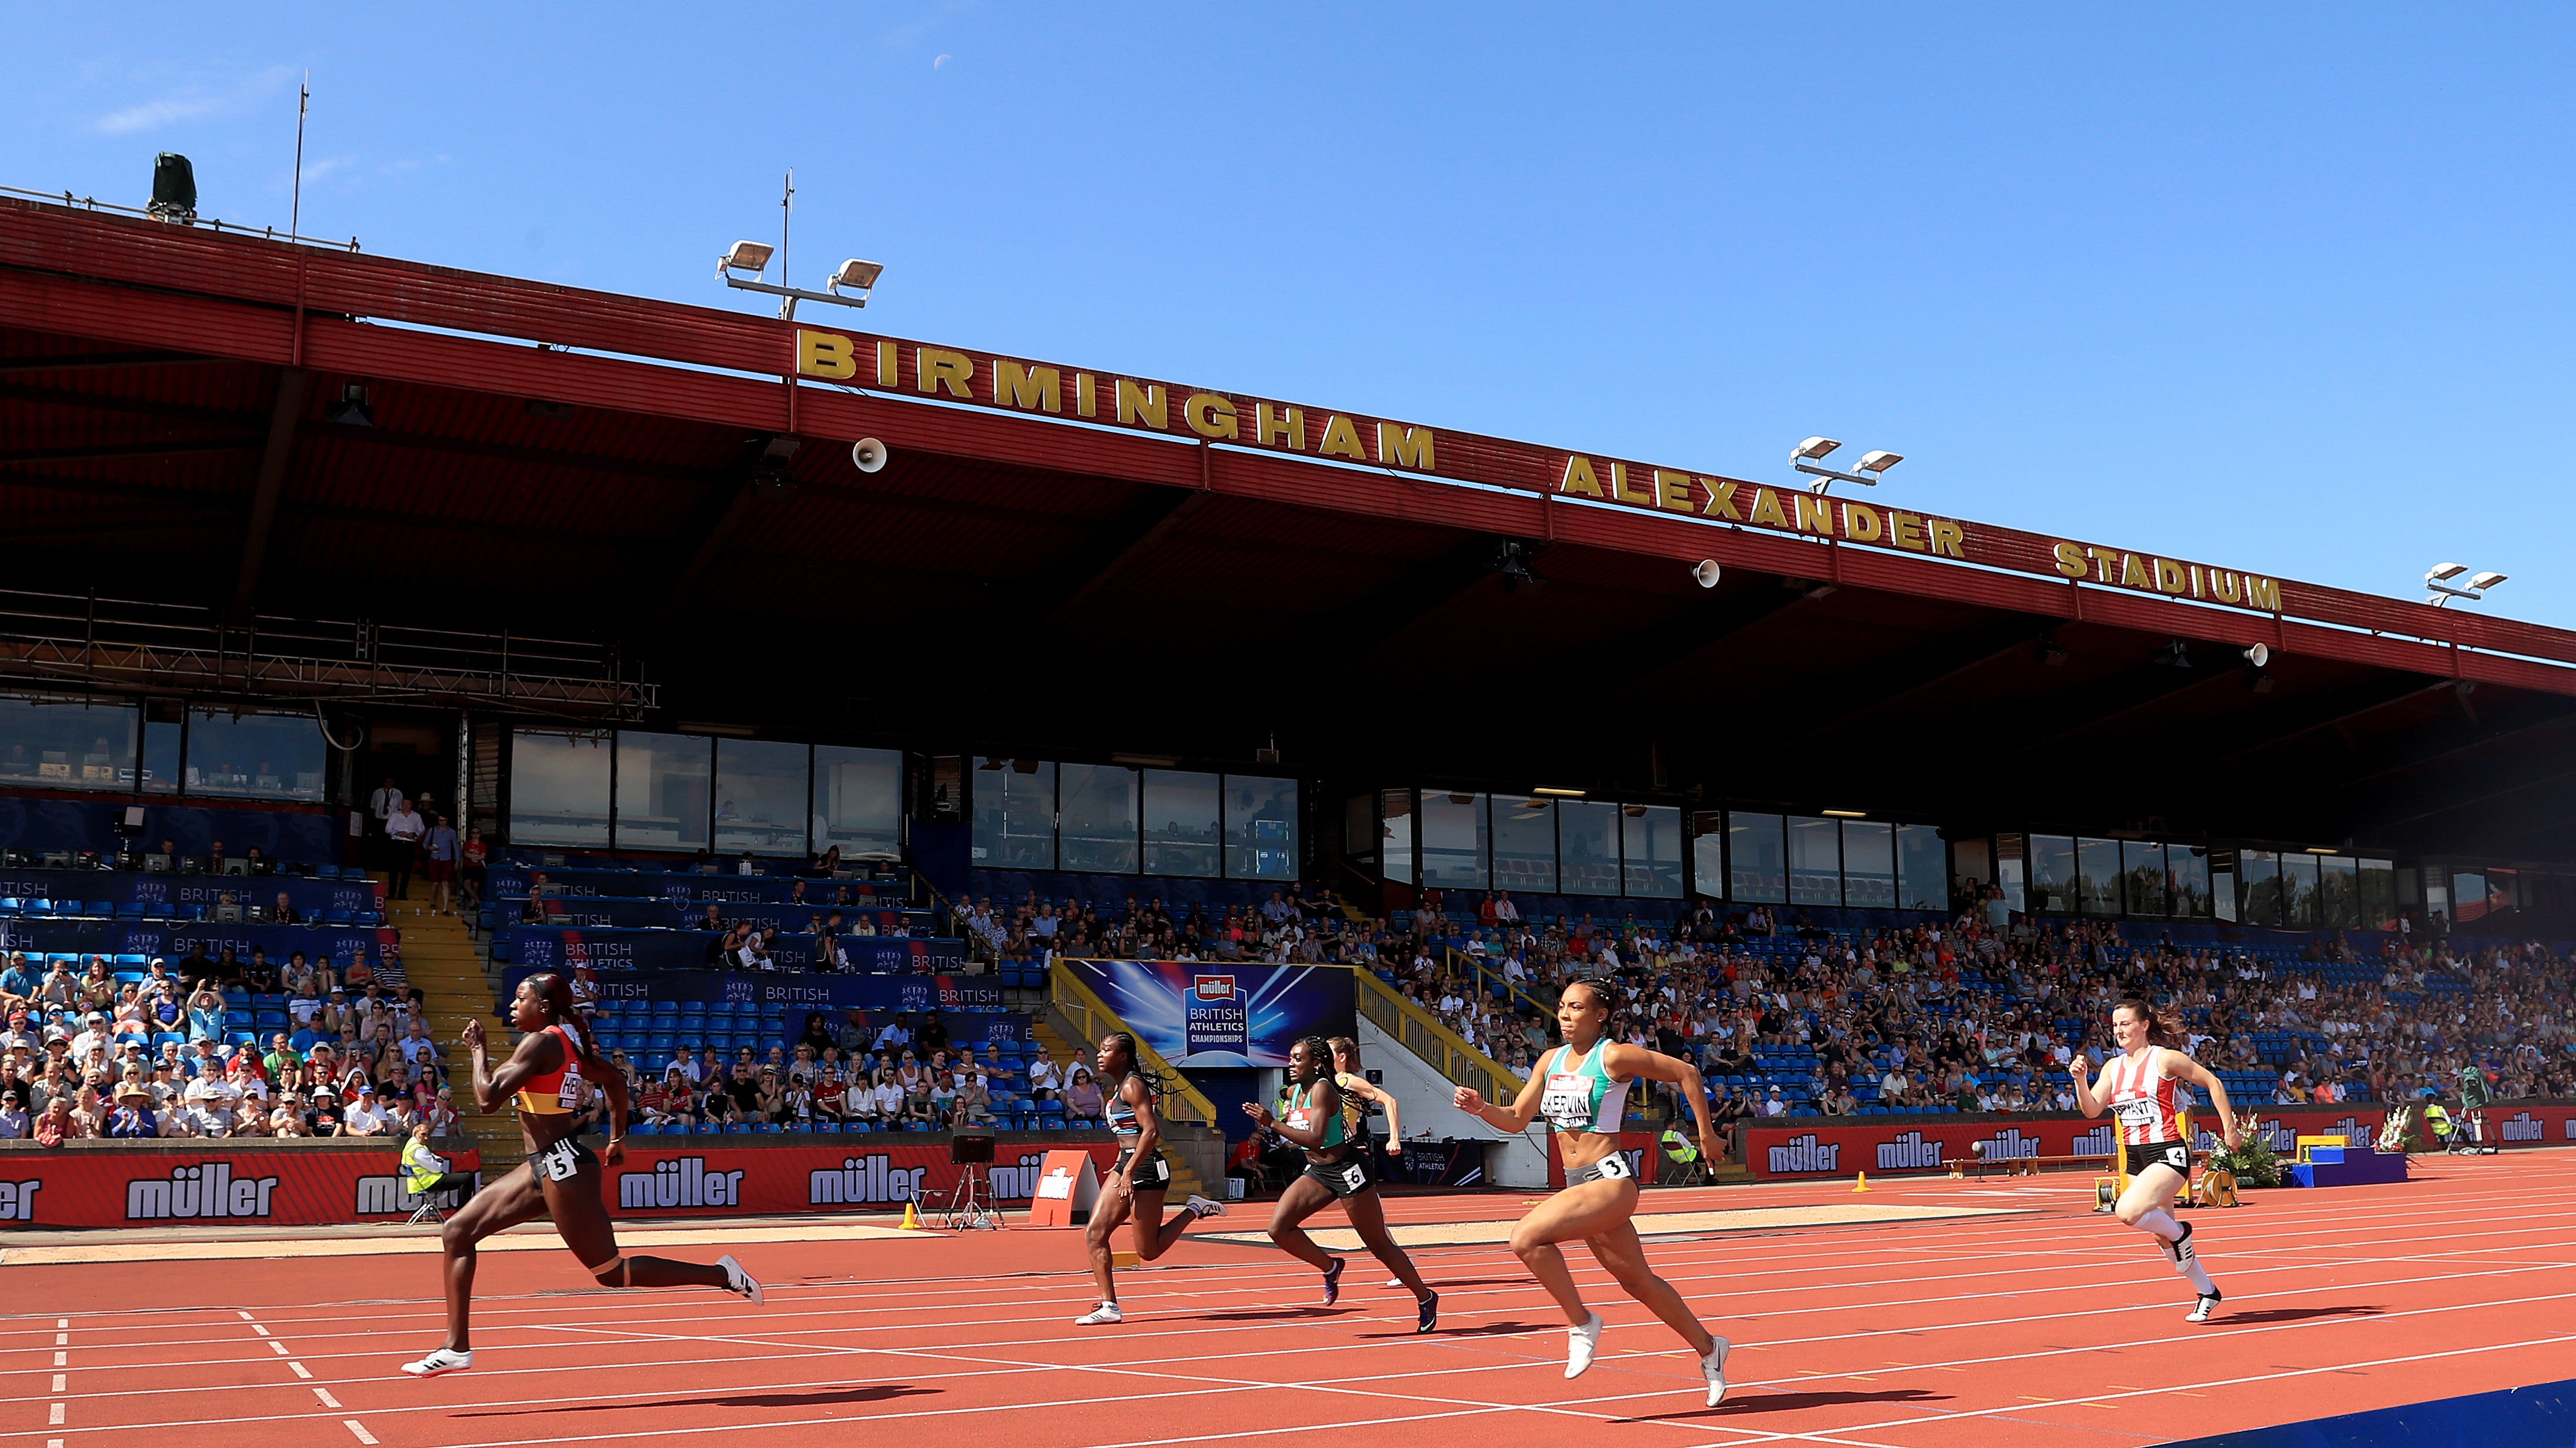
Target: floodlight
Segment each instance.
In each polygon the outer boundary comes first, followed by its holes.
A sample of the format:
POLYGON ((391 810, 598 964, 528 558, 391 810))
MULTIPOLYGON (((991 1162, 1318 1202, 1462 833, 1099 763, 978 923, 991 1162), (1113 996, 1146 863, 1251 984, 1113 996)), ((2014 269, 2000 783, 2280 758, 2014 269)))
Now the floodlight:
POLYGON ((720 258, 720 272, 745 271, 757 274, 763 272, 776 249, 765 243, 748 240, 739 240, 720 258))
POLYGON ((1587 792, 1580 789, 1547 787, 1537 787, 1532 792, 1538 795, 1571 798, 1583 798, 1587 792))
POLYGON ((1860 819, 1865 818, 1865 812, 1848 810, 1825 809, 1820 812, 1825 816, 1841 819, 1860 819))
POLYGON ((2447 561, 2437 565, 2425 575, 2427 581, 2446 581, 2466 571, 2465 565, 2447 561))
POLYGON ((827 282, 827 287, 834 292, 849 290, 864 293, 873 287, 884 269, 883 264, 852 258, 845 261, 827 282))
POLYGON ((2469 585, 2471 589, 2481 591, 2495 587, 2505 581, 2507 576, 2497 572, 2482 572, 2473 576, 2469 585))
POLYGON ((1791 461, 1822 459, 1843 445, 1837 440, 1819 436, 1812 436, 1803 441, 1793 452, 1791 461))
POLYGON ((1881 450, 1867 453, 1863 458, 1859 466, 1861 471, 1876 474, 1882 474, 1889 468, 1902 461, 1902 455, 1881 450))

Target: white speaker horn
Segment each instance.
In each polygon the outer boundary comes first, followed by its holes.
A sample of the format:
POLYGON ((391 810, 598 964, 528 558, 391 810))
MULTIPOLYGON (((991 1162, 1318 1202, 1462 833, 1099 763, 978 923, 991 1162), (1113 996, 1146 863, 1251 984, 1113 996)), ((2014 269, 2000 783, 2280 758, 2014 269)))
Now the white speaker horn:
POLYGON ((2268 664, 2270 653, 2267 645, 2258 642, 2242 651, 2245 658, 2254 668, 2261 669, 2268 664))
POLYGON ((1697 564, 1691 571, 1692 578, 1701 588, 1713 588, 1721 579, 1722 571, 1718 562, 1712 559, 1706 559, 1697 564))
POLYGON ((872 437, 864 437, 854 443, 851 452, 851 459, 854 466, 863 473, 873 474, 883 469, 888 460, 889 454, 886 445, 872 437))

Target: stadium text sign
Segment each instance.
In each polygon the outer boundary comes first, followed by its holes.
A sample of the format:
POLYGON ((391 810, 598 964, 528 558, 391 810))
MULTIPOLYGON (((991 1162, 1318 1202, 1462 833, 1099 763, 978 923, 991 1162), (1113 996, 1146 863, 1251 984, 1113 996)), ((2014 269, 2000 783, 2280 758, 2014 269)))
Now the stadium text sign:
MULTIPOLYGON (((1293 404, 877 337, 800 328, 793 333, 794 375, 917 394, 927 398, 1422 474, 1441 474, 1440 440, 1432 428, 1293 404)), ((2277 613, 2282 609, 2278 579, 2135 552, 2064 541, 2001 537, 2011 530, 1979 530, 1954 519, 1678 469, 1562 452, 1546 477, 1493 477, 1491 440, 1466 437, 1453 450, 1451 474, 1463 481, 1525 488, 1636 511, 2035 572, 2112 587, 2277 613)))

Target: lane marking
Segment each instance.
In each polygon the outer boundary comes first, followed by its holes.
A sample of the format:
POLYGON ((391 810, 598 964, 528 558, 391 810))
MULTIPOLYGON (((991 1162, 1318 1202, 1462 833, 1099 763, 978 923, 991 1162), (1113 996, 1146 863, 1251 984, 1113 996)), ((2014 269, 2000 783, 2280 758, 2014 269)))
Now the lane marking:
POLYGON ((360 1443, 367 1445, 376 1445, 379 1440, 375 1437, 357 1420, 343 1420, 344 1426, 354 1434, 360 1443))
POLYGON ((55 1347, 66 1347, 68 1344, 68 1333, 57 1332, 55 1339, 55 1347))
POLYGON ((55 1352, 53 1365, 57 1367, 67 1367, 67 1352, 59 1350, 55 1352))
POLYGON ((252 1330, 255 1334, 261 1337, 268 1337, 272 1335, 267 1327, 253 1323, 252 1330))
POLYGON ((66 1421, 65 1414, 67 1405, 58 1401, 50 1404, 48 1426, 63 1426, 66 1421))
POLYGON ((311 1388, 323 1406, 332 1409, 341 1409, 343 1405, 331 1395, 326 1388, 317 1385, 311 1388))
POLYGON ((287 1365, 300 1378, 309 1379, 312 1375, 300 1361, 290 1360, 287 1365))
POLYGON ((58 1373, 53 1375, 50 1391, 56 1394, 62 1394, 67 1392, 67 1374, 58 1373))

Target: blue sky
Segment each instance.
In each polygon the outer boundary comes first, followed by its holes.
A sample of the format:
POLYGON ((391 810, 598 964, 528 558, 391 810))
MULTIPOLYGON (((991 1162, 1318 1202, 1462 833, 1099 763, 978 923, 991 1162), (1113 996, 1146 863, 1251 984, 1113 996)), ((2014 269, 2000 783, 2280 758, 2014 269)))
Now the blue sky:
POLYGON ((1810 432, 1908 455, 1880 493, 1936 511, 2401 596, 2441 558, 2512 574, 2490 610, 2576 627, 2576 571, 2552 562, 2576 521, 2567 444, 2576 14, 2561 7, 2009 7, 1050 6, 957 3, 754 7, 122 7, 13 10, 10 85, 0 89, 0 184, 144 200, 155 150, 191 155, 209 214, 285 224, 297 79, 312 71, 303 228, 401 257, 725 306, 711 262, 734 236, 775 238, 780 172, 797 169, 794 280, 809 286, 846 254, 889 266, 865 324, 889 331, 1772 480, 1810 432))

